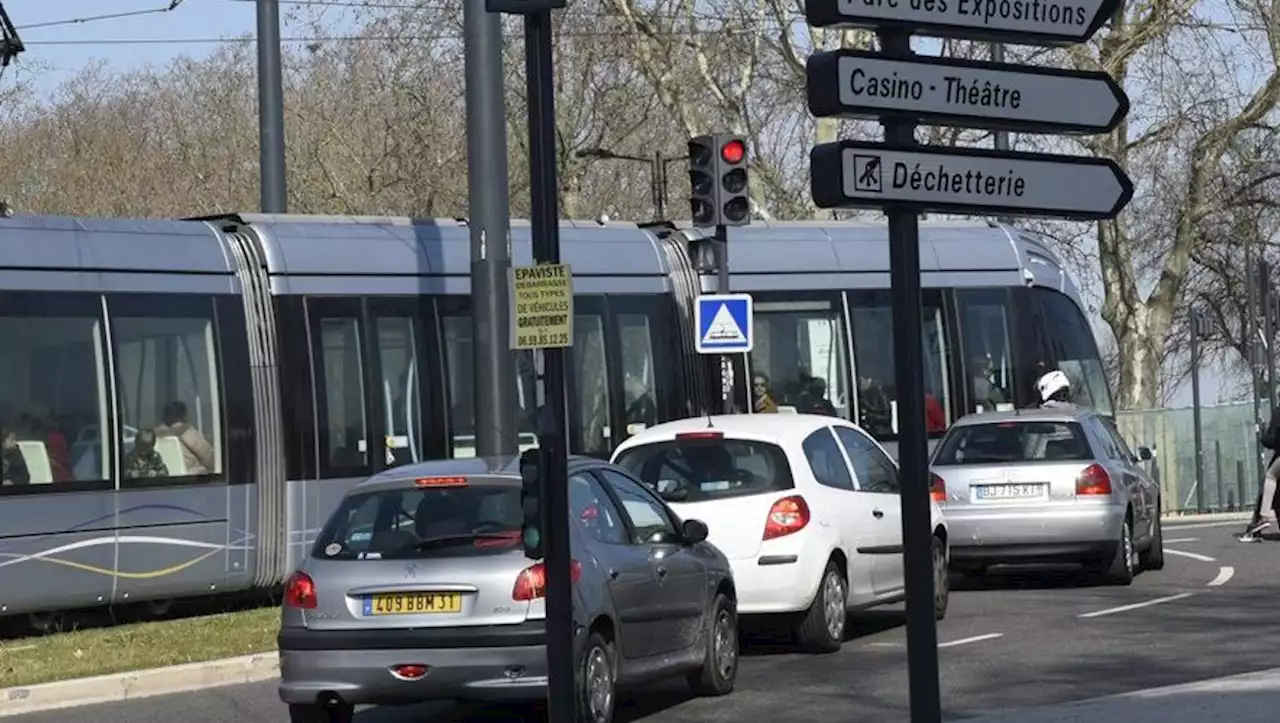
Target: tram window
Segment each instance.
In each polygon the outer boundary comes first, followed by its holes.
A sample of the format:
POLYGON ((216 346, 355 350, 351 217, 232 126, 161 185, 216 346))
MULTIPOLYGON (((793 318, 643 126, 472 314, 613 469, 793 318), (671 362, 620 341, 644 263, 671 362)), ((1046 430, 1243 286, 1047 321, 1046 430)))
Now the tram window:
POLYGON ((206 308, 209 316, 136 316, 111 309, 122 432, 121 486, 143 483, 156 479, 208 477, 222 472, 222 415, 211 299, 189 304, 206 308))
POLYGON ((577 384, 573 392, 578 400, 580 425, 578 452, 589 455, 606 456, 612 447, 612 431, 610 427, 610 414, 607 361, 602 317, 598 315, 578 314, 574 318, 573 341, 574 373, 577 384))
POLYGON ((783 302, 760 301, 755 304, 754 317, 755 344, 751 354, 754 412, 787 411, 848 417, 849 407, 847 388, 846 334, 839 310, 832 301, 805 301, 783 302))
MULTIPOLYGON (((890 296, 887 290, 850 292, 850 302, 859 403, 858 423, 876 438, 882 440, 896 436, 898 431, 896 383, 890 296)), ((945 313, 939 292, 927 290, 924 295, 921 339, 924 367, 926 430, 932 434, 944 432, 949 424, 952 406, 948 374, 950 354, 947 344, 945 313)))
MULTIPOLYGON (((444 314, 442 321, 448 380, 448 399, 452 454, 454 458, 474 457, 476 452, 474 389, 474 354, 472 321, 469 315, 456 314, 444 314)), ((516 352, 514 361, 517 378, 516 398, 518 406, 518 447, 522 450, 537 446, 536 427, 537 394, 532 356, 529 352, 516 352)))
POLYGON ((621 364, 623 368, 625 410, 627 427, 625 435, 629 436, 657 423, 658 419, 657 392, 654 369, 654 358, 649 317, 641 314, 618 314, 617 319, 621 351, 621 364))
POLYGON ((1006 408, 1014 403, 1014 379, 1009 336, 1010 321, 1007 290, 1001 289, 957 289, 955 293, 959 307, 962 327, 963 357, 965 363, 970 404, 968 412, 991 411, 1006 408))
POLYGON ((378 344, 377 352, 382 386, 380 392, 383 398, 384 427, 387 436, 382 454, 386 454, 388 467, 420 461, 423 430, 420 399, 422 392, 414 319, 406 317, 378 317, 375 321, 378 344))
POLYGON ((1112 414, 1111 397, 1092 331, 1080 310, 1070 298, 1063 294, 1047 288, 1034 288, 1033 292, 1041 311, 1041 319, 1050 332, 1046 336, 1057 358, 1051 361, 1070 378, 1073 401, 1083 406, 1090 406, 1107 416, 1112 414))
POLYGON ((362 347, 360 322, 354 318, 321 318, 318 325, 321 354, 319 379, 324 409, 321 443, 321 454, 331 468, 348 469, 366 466, 369 462, 368 453, 367 424, 363 390, 364 374, 361 351, 362 347))
POLYGON ((110 457, 103 429, 109 429, 107 395, 105 342, 100 317, 100 297, 84 298, 85 304, 68 303, 64 309, 44 294, 4 294, 0 306, 0 384, 0 494, 67 491, 87 482, 86 489, 108 487, 110 457))

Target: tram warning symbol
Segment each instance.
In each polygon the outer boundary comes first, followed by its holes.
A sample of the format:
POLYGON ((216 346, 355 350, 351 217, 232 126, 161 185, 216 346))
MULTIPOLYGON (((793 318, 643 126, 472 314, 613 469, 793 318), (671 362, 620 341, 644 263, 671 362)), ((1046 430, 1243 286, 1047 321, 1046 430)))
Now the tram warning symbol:
POLYGON ((753 315, 752 298, 745 294, 711 295, 700 296, 696 307, 697 349, 698 353, 742 353, 751 351, 753 344, 753 315))
POLYGON ((855 154, 854 158, 855 174, 855 186, 858 191, 876 193, 882 193, 882 170, 881 157, 877 155, 869 155, 855 154))

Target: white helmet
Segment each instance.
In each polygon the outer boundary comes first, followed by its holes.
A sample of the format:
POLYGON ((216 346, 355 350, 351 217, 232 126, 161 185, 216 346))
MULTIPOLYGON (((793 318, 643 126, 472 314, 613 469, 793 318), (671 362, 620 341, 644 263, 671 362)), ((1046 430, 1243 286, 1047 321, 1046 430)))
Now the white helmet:
POLYGON ((1036 382, 1036 386, 1042 402, 1049 401, 1053 395, 1060 391, 1069 389, 1070 383, 1068 378, 1065 373, 1059 370, 1053 370, 1040 377, 1036 382))

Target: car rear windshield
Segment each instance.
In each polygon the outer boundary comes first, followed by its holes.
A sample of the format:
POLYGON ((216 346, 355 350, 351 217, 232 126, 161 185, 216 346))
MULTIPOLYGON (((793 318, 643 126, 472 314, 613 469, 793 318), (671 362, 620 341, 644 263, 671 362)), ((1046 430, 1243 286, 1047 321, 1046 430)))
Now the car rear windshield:
POLYGON ((312 556, 325 559, 367 559, 451 557, 485 555, 505 552, 520 545, 522 515, 519 484, 513 481, 498 483, 490 481, 460 486, 386 489, 357 494, 344 499, 317 539, 312 556))
POLYGON ((1005 421, 1000 422, 957 426, 953 428, 943 440, 933 462, 934 465, 965 465, 1063 461, 1083 461, 1092 457, 1086 438, 1079 424, 1072 422, 1034 422, 1005 421))
POLYGON ((663 498, 673 502, 696 502, 774 492, 793 488, 793 480, 785 454, 778 446, 765 442, 718 437, 678 438, 672 441, 657 442, 625 450, 615 461, 659 493, 663 498))

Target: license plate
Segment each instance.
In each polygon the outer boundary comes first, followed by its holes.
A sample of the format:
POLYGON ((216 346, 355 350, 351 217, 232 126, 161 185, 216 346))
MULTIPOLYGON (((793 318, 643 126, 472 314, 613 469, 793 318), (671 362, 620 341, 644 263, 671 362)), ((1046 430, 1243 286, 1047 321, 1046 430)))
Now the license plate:
POLYGON ((457 613, 461 611, 461 593, 396 593, 365 596, 363 600, 363 615, 368 616, 388 615, 457 613))
POLYGON ((989 485, 975 487, 976 499, 981 500, 1007 500, 1016 499, 1039 498, 1044 496, 1045 484, 1002 484, 998 485, 989 485))

